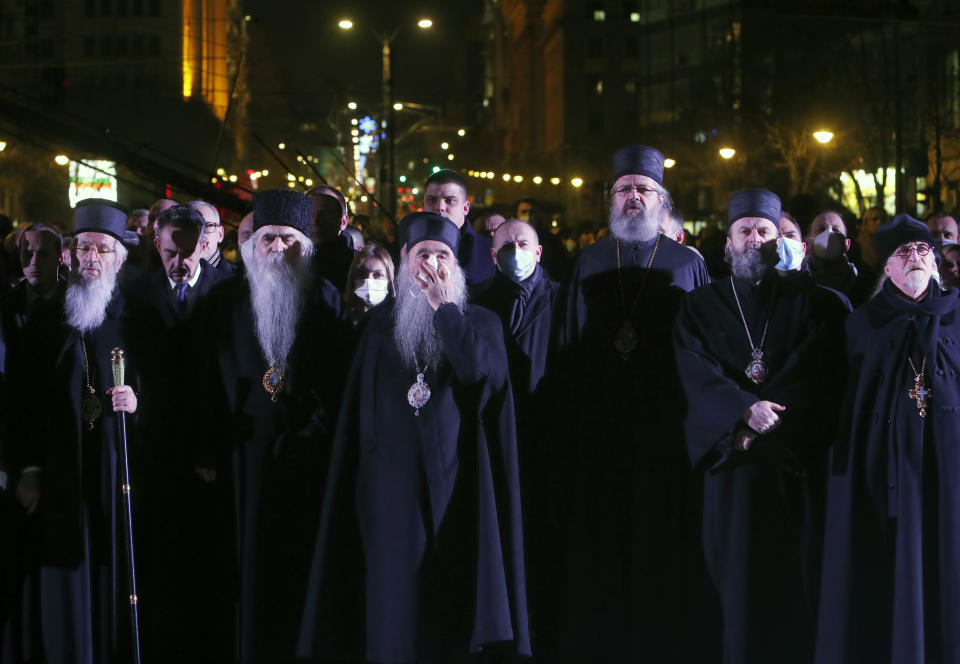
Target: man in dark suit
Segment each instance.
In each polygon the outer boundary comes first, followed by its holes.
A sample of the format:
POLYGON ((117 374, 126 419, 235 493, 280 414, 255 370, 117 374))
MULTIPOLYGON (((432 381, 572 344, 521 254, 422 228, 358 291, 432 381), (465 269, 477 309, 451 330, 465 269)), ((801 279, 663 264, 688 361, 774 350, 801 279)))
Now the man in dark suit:
POLYGON ((218 497, 216 488, 203 481, 211 477, 194 472, 198 456, 182 426, 170 426, 171 412, 188 418, 196 409, 197 391, 190 388, 196 356, 195 310, 213 285, 230 277, 228 273, 216 269, 201 258, 209 248, 212 236, 204 231, 205 218, 195 206, 179 205, 166 209, 158 218, 154 243, 162 264, 142 278, 128 296, 130 312, 129 360, 142 378, 140 466, 144 480, 139 493, 141 513, 146 516, 138 533, 143 592, 154 598, 154 610, 143 614, 144 647, 166 660, 180 660, 195 655, 214 660, 224 654, 225 639, 216 639, 226 631, 224 603, 217 613, 218 582, 214 510, 218 497), (205 601, 197 601, 196 588, 205 588, 205 601))

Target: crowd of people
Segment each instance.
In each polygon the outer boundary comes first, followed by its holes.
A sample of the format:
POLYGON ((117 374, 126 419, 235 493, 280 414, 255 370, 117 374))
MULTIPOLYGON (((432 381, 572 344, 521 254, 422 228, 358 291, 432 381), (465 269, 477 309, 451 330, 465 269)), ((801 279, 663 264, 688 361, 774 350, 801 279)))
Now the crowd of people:
POLYGON ((608 224, 590 239, 568 247, 538 218, 535 200, 472 215, 467 181, 455 171, 433 172, 423 186, 423 209, 403 217, 393 238, 373 241, 352 224, 344 196, 333 187, 258 192, 230 250, 216 206, 164 199, 132 213, 108 200, 78 202, 69 235, 42 223, 11 232, 14 277, 0 301, 0 661, 49 663, 152 662, 509 662, 531 657, 538 662, 960 662, 960 579, 952 569, 960 557, 959 458, 960 362, 957 220, 943 211, 921 220, 870 209, 852 238, 847 217, 837 210, 787 209, 772 191, 746 188, 729 198, 726 234, 705 230, 692 246, 664 181, 664 155, 649 146, 627 146, 614 153, 608 224), (126 374, 114 373, 116 348, 124 350, 126 374))

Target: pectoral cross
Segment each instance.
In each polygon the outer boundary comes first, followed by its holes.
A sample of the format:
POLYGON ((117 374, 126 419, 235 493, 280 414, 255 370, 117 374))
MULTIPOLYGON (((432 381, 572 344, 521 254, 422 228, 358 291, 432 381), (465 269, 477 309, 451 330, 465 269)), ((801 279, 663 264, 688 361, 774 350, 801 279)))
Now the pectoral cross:
POLYGON ((926 414, 927 398, 932 398, 932 392, 923 385, 923 374, 915 376, 915 383, 913 388, 909 389, 908 394, 909 398, 914 399, 918 408, 920 417, 924 418, 926 414))

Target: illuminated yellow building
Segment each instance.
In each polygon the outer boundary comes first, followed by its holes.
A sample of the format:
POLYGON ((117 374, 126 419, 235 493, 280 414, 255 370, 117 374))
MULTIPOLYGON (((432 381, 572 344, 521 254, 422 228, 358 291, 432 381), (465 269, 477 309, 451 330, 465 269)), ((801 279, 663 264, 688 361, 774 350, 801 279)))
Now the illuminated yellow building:
POLYGON ((200 97, 222 122, 225 118, 229 97, 228 52, 228 0, 182 0, 182 94, 185 99, 200 97))

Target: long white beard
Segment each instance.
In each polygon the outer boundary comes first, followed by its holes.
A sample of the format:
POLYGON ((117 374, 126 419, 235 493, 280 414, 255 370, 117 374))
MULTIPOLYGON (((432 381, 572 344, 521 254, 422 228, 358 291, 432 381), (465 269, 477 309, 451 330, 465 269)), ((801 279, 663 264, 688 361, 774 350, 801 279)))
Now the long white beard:
POLYGON ((116 286, 116 272, 105 268, 97 279, 88 280, 71 274, 71 282, 66 291, 65 304, 65 313, 68 324, 82 333, 87 333, 100 327, 104 322, 106 315, 106 309, 111 299, 116 286))
MULTIPOLYGON (((394 339, 404 363, 408 368, 424 370, 428 367, 435 369, 439 366, 442 359, 442 346, 434 324, 435 312, 427 300, 426 296, 409 273, 405 257, 398 270, 397 287, 397 300, 394 310, 394 339)), ((466 302, 466 286, 464 273, 459 265, 455 265, 450 277, 453 281, 455 292, 454 304, 463 312, 466 302)))
POLYGON ((639 214, 635 216, 627 213, 616 206, 615 202, 611 201, 609 220, 610 230, 614 237, 624 242, 647 242, 653 240, 659 232, 659 214, 654 215, 641 206, 639 214))
POLYGON ((292 267, 281 254, 272 253, 263 261, 251 251, 251 257, 244 256, 251 296, 251 304, 257 337, 266 361, 272 366, 282 370, 286 369, 288 355, 296 337, 296 326, 304 307, 304 294, 310 283, 308 265, 305 260, 292 267))

